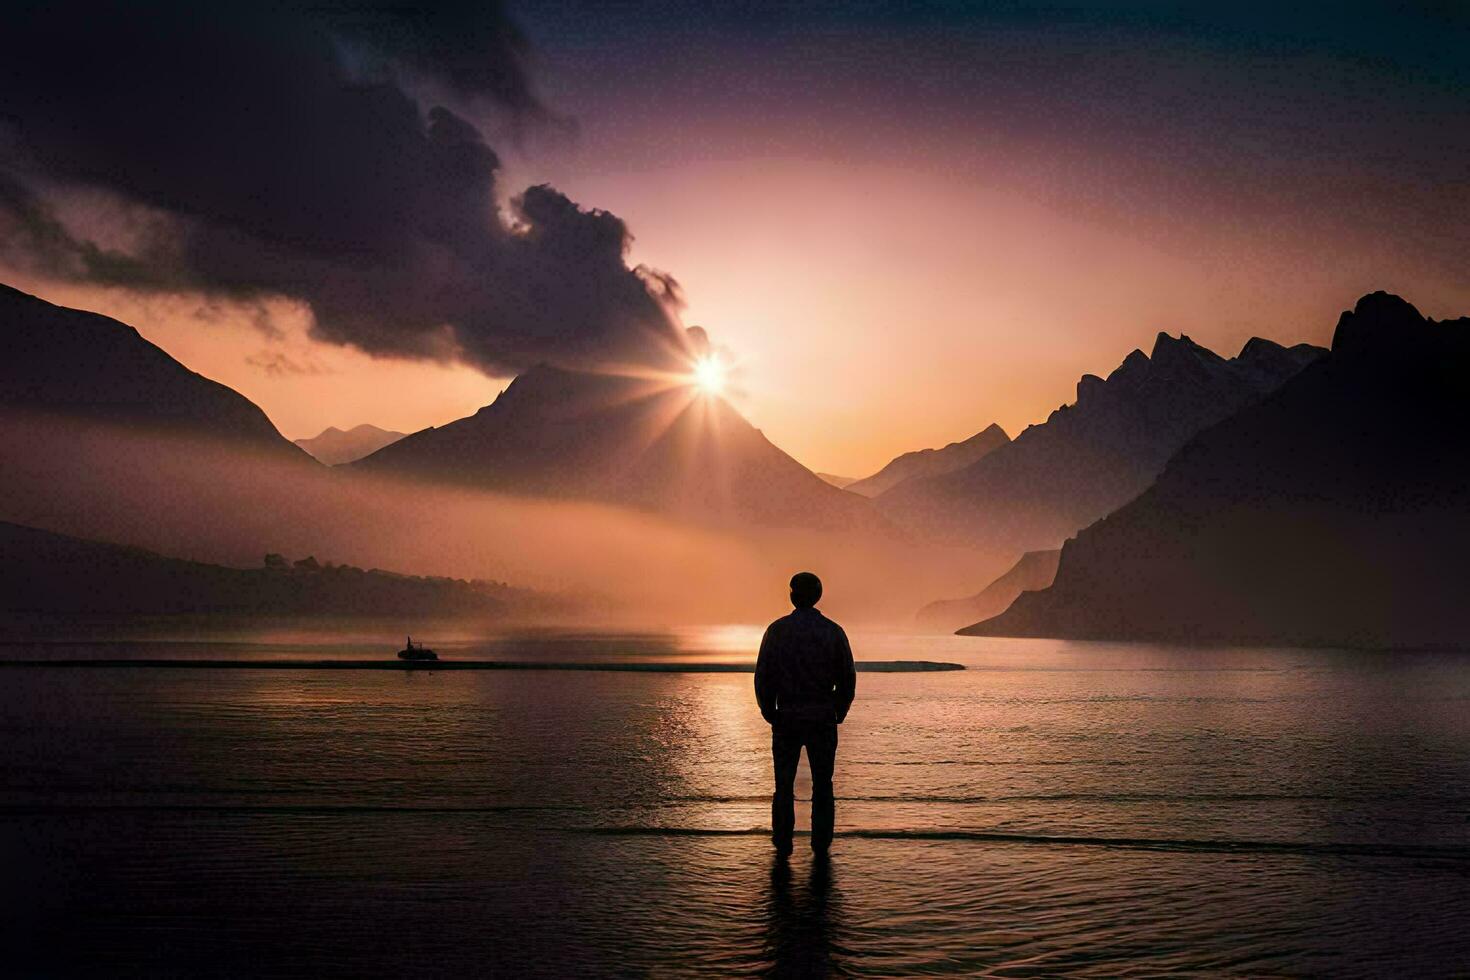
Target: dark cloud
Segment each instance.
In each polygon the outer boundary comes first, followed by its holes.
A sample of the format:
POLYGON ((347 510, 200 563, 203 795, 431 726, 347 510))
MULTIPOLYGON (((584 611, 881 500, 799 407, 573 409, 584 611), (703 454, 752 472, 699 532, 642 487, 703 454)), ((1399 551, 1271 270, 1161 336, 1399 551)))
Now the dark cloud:
POLYGON ((507 217, 496 212, 498 157, 464 113, 497 113, 517 128, 553 119, 529 84, 523 38, 495 4, 426 8, 348 3, 317 6, 268 5, 248 12, 169 4, 49 4, 20 7, 0 35, 0 231, 4 260, 44 274, 152 290, 196 289, 239 297, 288 296, 311 304, 318 336, 379 354, 462 359, 492 372, 515 371, 540 360, 572 362, 639 356, 679 343, 676 284, 664 275, 627 267, 628 229, 615 215, 581 208, 550 187, 533 187, 514 199, 507 217), (70 194, 101 190, 150 215, 124 245, 106 244, 96 230, 60 219, 56 204, 70 194), (455 109, 429 101, 429 95, 442 95, 455 109))

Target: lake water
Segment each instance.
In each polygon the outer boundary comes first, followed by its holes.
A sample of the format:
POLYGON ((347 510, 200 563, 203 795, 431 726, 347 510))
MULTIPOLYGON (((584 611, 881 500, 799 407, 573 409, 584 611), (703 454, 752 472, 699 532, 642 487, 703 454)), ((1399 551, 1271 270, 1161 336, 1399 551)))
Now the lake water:
MULTIPOLYGON (((768 839, 769 735, 754 706, 749 673, 418 672, 19 667, 0 670, 0 839, 7 962, 22 975, 297 974, 699 975, 1088 974, 1464 975, 1470 967, 1470 656, 1249 649, 1225 650, 960 638, 854 636, 858 659, 960 661, 965 672, 860 675, 856 705, 842 730, 836 778, 839 834, 828 866, 814 865, 801 840, 788 869, 773 863, 768 839)), ((441 655, 579 661, 748 661, 759 631, 728 629, 633 636, 535 635, 439 646, 441 655)), ((105 643, 0 646, 0 660, 100 657, 361 658, 397 647, 279 634, 249 644, 105 643)))

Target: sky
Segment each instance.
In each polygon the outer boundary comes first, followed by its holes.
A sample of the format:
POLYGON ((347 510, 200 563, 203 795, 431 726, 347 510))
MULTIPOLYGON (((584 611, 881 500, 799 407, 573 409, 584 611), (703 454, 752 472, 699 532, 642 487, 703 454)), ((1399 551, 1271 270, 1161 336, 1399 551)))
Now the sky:
POLYGON ((965 438, 995 420, 1013 434, 1071 399, 1080 374, 1105 372, 1164 329, 1232 355, 1252 335, 1326 344, 1339 312, 1374 288, 1399 292, 1435 318, 1470 314, 1470 63, 1470 12, 1460 4, 1305 5, 895 4, 533 4, 424 8, 401 20, 350 2, 324 16, 316 6, 199 22, 171 7, 120 16, 107 48, 84 52, 96 76, 50 69, 61 32, 41 14, 11 36, 0 137, 0 262, 6 282, 124 319, 192 368, 246 393, 292 438, 365 422, 406 431, 471 414, 527 365, 544 359, 596 367, 679 345, 683 326, 701 325, 737 369, 731 399, 777 444, 816 470, 861 477, 901 452, 965 438), (150 73, 137 54, 194 52, 150 73), (179 71, 203 80, 181 97, 179 71))

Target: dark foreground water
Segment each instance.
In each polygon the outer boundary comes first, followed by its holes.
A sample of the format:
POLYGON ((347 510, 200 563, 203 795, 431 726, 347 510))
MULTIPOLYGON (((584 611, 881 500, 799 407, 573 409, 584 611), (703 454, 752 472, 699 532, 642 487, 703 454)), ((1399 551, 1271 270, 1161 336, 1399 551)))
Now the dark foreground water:
MULTIPOLYGON (((966 672, 860 675, 857 702, 841 734, 837 774, 839 838, 826 868, 799 849, 787 870, 773 864, 767 839, 769 735, 753 705, 748 674, 8 668, 0 671, 0 865, 5 941, 0 973, 21 975, 318 974, 680 975, 737 974, 1452 975, 1470 971, 1470 656, 1176 648, 1003 640, 860 637, 859 659, 963 661, 966 672)), ((692 636, 518 638, 456 652, 568 659, 734 660, 750 657, 752 633, 728 629, 692 636)), ((326 647, 279 639, 266 647, 144 643, 0 648, 0 657, 363 657, 353 643, 326 647)))

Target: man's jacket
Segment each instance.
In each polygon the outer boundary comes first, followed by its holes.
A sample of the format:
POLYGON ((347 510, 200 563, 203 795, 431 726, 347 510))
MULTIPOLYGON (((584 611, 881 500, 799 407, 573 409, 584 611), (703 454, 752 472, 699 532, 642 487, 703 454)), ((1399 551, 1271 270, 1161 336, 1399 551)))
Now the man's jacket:
POLYGON ((769 625, 762 640, 755 671, 755 691, 762 715, 769 722, 843 722, 854 698, 856 678, 853 657, 847 636, 841 627, 813 608, 801 608, 769 625))

